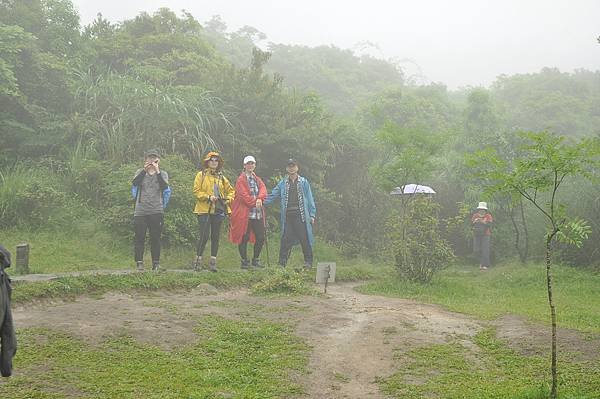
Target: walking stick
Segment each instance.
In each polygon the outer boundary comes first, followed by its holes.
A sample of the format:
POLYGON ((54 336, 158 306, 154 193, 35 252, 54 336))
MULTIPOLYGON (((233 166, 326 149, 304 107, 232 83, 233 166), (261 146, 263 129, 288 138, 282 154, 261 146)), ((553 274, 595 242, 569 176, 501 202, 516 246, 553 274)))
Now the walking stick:
POLYGON ((263 206, 262 212, 262 216, 264 228, 264 232, 265 246, 267 258, 267 267, 271 268, 270 267, 270 258, 269 254, 268 237, 267 227, 266 218, 266 213, 263 206))

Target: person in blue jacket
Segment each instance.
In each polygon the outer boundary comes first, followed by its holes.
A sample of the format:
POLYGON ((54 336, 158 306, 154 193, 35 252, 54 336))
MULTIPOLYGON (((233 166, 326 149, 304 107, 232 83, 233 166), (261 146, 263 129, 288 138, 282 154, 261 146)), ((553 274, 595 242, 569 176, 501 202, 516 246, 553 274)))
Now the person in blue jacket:
POLYGON ((134 218, 134 256, 137 269, 141 271, 144 270, 143 256, 146 233, 149 229, 152 263, 152 270, 157 271, 160 266, 161 236, 164 219, 164 212, 171 194, 171 190, 168 184, 168 173, 159 167, 160 157, 157 150, 150 150, 145 153, 144 160, 144 167, 136 171, 132 184, 131 192, 135 201, 134 218))
POLYGON ((279 265, 285 268, 292 248, 298 241, 302 248, 305 268, 311 268, 313 263, 313 253, 312 248, 314 243, 312 226, 315 222, 316 214, 316 207, 309 181, 298 174, 299 166, 295 159, 289 159, 286 168, 287 176, 281 180, 267 197, 263 204, 268 205, 279 199, 280 203, 280 210, 281 236, 279 258, 279 265))

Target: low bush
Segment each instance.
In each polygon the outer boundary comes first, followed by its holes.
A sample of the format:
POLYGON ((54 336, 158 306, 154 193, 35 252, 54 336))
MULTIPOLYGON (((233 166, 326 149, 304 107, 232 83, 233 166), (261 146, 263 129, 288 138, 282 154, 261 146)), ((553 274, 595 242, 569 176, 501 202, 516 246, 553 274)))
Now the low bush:
POLYGON ((397 270, 403 277, 412 281, 429 282, 437 271, 447 267, 455 259, 451 246, 442 236, 440 230, 440 221, 438 217, 439 205, 427 198, 416 198, 406 202, 404 212, 395 212, 389 225, 392 250, 397 270))
POLYGON ((305 277, 301 272, 296 272, 285 269, 281 270, 279 269, 261 280, 252 287, 252 293, 258 295, 307 295, 315 293, 315 290, 307 284, 305 277))
POLYGON ((68 208, 66 203, 68 198, 63 189, 59 176, 45 169, 28 169, 18 166, 6 173, 0 175, 0 217, 3 226, 7 226, 35 228, 61 219, 55 210, 68 208))

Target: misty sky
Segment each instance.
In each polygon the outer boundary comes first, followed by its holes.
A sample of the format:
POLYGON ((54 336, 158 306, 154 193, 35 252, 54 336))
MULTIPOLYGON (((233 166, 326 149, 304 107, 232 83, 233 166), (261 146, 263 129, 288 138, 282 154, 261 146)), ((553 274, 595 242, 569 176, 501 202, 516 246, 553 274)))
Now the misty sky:
POLYGON ((332 44, 344 48, 355 48, 358 43, 369 41, 376 44, 381 51, 369 50, 370 54, 401 61, 409 75, 421 72, 426 81, 443 82, 451 88, 470 85, 488 85, 500 74, 537 72, 543 67, 557 67, 564 71, 571 71, 578 68, 600 70, 600 44, 595 40, 600 34, 600 0, 428 0, 414 1, 294 0, 219 0, 211 1, 195 0, 73 0, 81 15, 82 25, 91 22, 99 11, 112 22, 132 18, 141 11, 153 12, 160 7, 168 7, 178 13, 182 8, 192 13, 197 20, 205 22, 218 13, 233 31, 248 24, 265 33, 269 42, 310 45, 332 44))

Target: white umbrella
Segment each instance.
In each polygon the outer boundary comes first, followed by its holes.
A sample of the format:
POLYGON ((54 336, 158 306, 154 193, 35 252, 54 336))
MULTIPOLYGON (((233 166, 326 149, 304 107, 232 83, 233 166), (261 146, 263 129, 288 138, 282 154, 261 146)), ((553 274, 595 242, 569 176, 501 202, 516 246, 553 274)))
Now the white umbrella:
POLYGON ((408 184, 403 186, 395 188, 390 194, 393 195, 400 195, 421 194, 434 194, 436 193, 431 187, 423 185, 413 184, 408 184))

